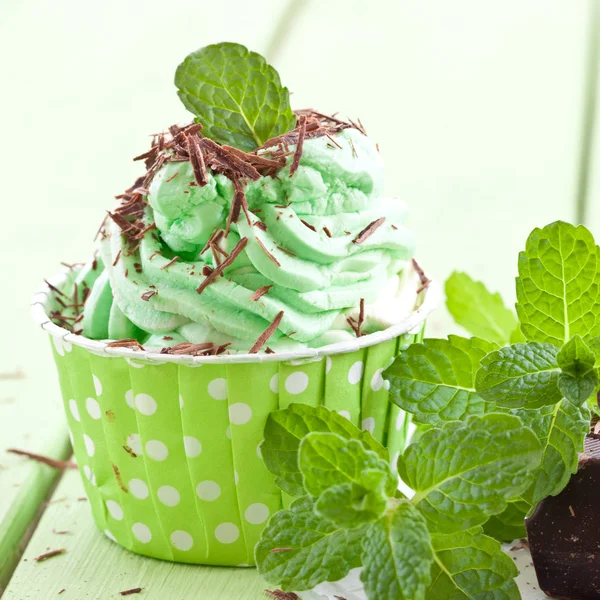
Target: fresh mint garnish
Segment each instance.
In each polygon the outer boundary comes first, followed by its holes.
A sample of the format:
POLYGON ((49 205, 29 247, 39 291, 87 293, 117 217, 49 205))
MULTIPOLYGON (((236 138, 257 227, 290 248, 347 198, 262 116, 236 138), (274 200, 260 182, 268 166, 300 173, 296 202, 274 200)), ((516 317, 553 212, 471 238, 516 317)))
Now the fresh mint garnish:
POLYGON ((282 134, 294 128, 296 120, 290 106, 288 89, 282 86, 278 72, 260 55, 236 43, 221 43, 207 46, 189 55, 177 69, 175 79, 179 96, 186 108, 196 116, 196 121, 203 125, 202 134, 219 143, 230 145, 245 151, 250 151, 261 146, 269 139, 282 134))
POLYGON ((345 439, 357 439, 363 442, 368 450, 373 450, 382 460, 389 460, 388 451, 372 437, 368 431, 361 431, 346 418, 336 413, 332 413, 323 407, 314 408, 299 404, 294 404, 284 411, 277 411, 269 415, 265 428, 265 440, 261 447, 262 457, 267 467, 275 476, 275 483, 285 492, 294 497, 302 496, 305 492, 298 462, 298 454, 301 440, 309 433, 314 432, 334 433, 345 439))
POLYGON ((471 417, 465 422, 449 422, 439 429, 431 429, 424 433, 417 443, 410 445, 399 462, 400 478, 417 493, 411 500, 427 519, 432 532, 451 533, 484 524, 491 515, 502 513, 509 501, 517 499, 530 486, 533 476, 540 466, 542 454, 540 444, 534 433, 515 416, 501 414, 489 414, 482 417, 471 417))
POLYGON ((506 508, 502 513, 493 516, 484 524, 483 529, 485 534, 497 540, 507 542, 526 537, 526 532, 524 520, 531 507, 529 503, 523 500, 518 500, 508 504, 506 508))
POLYGON ((521 340, 515 339, 519 335, 517 318, 513 311, 506 307, 499 293, 493 293, 488 290, 483 283, 472 279, 468 274, 454 271, 446 281, 445 288, 447 299, 446 305, 455 322, 474 336, 502 345, 521 340))
POLYGON ((591 234, 584 226, 575 226, 559 221, 540 229, 535 229, 528 238, 525 251, 520 253, 518 262, 517 295, 517 310, 523 334, 527 340, 551 343, 560 347, 576 334, 586 338, 600 335, 600 251, 591 234))
POLYGON ((288 453, 294 450, 305 495, 270 519, 255 552, 259 572, 268 581, 288 591, 309 589, 319 582, 340 580, 354 566, 363 565, 362 578, 369 600, 420 600, 445 598, 439 588, 481 593, 502 590, 511 595, 513 571, 504 569, 498 543, 471 528, 485 522, 490 515, 498 514, 530 486, 539 468, 542 454, 538 438, 516 416, 493 414, 446 423, 441 429, 430 429, 404 453, 399 470, 405 482, 417 491, 410 501, 395 490, 396 477, 387 462, 368 446, 373 440, 355 428, 353 437, 324 432, 306 432, 300 443, 289 431, 293 423, 296 434, 313 424, 322 430, 339 428, 338 415, 325 409, 292 404, 286 409, 273 413, 265 431, 264 448, 270 448, 269 469, 277 475, 291 463, 288 453), (461 564, 467 568, 490 570, 485 580, 461 570, 461 564), (465 560, 444 556, 450 545, 460 549, 465 560), (464 529, 473 537, 472 547, 466 548, 464 529), (281 428, 275 424, 287 423, 283 436, 288 442, 281 444, 281 428), (272 450, 276 447, 293 448, 279 455, 272 450), (433 551, 433 539, 438 539, 439 555, 433 551), (486 551, 491 555, 487 563, 482 557, 486 551), (362 550, 357 550, 358 540, 362 540, 362 550))
POLYGON ((590 428, 590 413, 586 406, 578 406, 568 400, 564 399, 554 405, 532 410, 519 410, 514 412, 524 424, 532 429, 542 444, 543 455, 541 468, 529 489, 523 494, 522 499, 533 505, 546 496, 557 495, 566 485, 571 475, 577 471, 578 453, 583 449, 584 439, 590 428))
POLYGON ((335 581, 341 579, 353 568, 361 565, 361 544, 366 531, 366 526, 348 529, 336 526, 329 521, 317 515, 314 509, 315 499, 307 496, 295 500, 287 510, 280 511, 271 517, 255 549, 255 557, 260 573, 267 581, 278 584, 283 590, 307 590, 324 581, 335 581))
POLYGON ((396 510, 367 529, 363 542, 363 569, 361 576, 368 598, 407 600, 423 598, 432 577, 431 568, 434 557, 431 544, 431 538, 425 519, 415 507, 406 501, 400 501, 396 510))
POLYGON ((433 535, 431 539, 435 555, 432 573, 433 584, 426 594, 426 600, 439 600, 477 598, 489 600, 517 600, 521 598, 514 578, 519 573, 512 559, 503 552, 499 542, 483 534, 479 529, 448 535, 433 535))
POLYGON ((395 401, 400 407, 413 415, 415 422, 423 424, 438 425, 446 421, 463 419, 471 415, 481 415, 493 408, 482 399, 475 389, 475 375, 483 358, 498 345, 476 338, 469 339, 451 335, 446 339, 429 339, 420 344, 414 344, 404 351, 384 373, 384 377, 390 382, 390 388, 395 401))
POLYGON ((579 405, 583 404, 592 394, 598 385, 598 375, 595 369, 596 355, 579 335, 575 335, 563 346, 557 356, 557 362, 561 369, 561 374, 558 381, 558 386, 564 397, 579 405))
POLYGON ((535 408, 556 403, 563 397, 558 386, 560 369, 557 363, 558 348, 549 343, 530 342, 514 344, 492 352, 481 361, 481 367, 476 376, 476 389, 481 396, 497 405, 509 408, 535 408))

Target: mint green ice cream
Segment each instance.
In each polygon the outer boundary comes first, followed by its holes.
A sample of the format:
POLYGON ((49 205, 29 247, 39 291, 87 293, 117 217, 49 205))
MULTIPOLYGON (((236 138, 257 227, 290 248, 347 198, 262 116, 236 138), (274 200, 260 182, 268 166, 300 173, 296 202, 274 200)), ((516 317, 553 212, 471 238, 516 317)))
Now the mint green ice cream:
POLYGON ((305 139, 298 170, 290 177, 293 145, 285 165, 274 174, 243 183, 249 211, 247 220, 243 211, 229 233, 218 241, 221 252, 204 248, 216 230, 225 229, 235 190, 232 180, 207 168, 207 185, 196 185, 191 162, 167 162, 155 175, 148 189, 144 223, 157 225, 145 233, 138 248, 132 254, 118 224, 109 221, 94 270, 89 267, 77 276, 91 288, 84 307, 83 334, 94 339, 136 338, 147 347, 164 347, 182 342, 223 344, 231 341, 230 351, 247 351, 282 310, 284 316, 267 344, 273 351, 319 346, 356 337, 346 317, 357 319, 362 298, 365 306, 362 334, 382 329, 402 319, 413 310, 420 281, 409 262, 414 250, 413 234, 405 228, 406 206, 401 200, 383 196, 384 165, 376 145, 356 128, 346 128, 335 135, 334 143, 326 136, 305 139), (242 253, 199 294, 197 290, 209 271, 217 267, 242 238, 248 238, 242 253), (385 220, 362 242, 359 233, 384 216, 385 220))

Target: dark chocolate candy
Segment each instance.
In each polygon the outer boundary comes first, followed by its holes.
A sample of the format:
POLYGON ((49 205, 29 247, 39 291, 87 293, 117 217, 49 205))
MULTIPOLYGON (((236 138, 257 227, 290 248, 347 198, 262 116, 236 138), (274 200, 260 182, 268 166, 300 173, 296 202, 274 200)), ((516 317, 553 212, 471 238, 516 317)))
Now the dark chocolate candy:
POLYGON ((539 503, 535 511, 526 521, 529 544, 540 588, 549 596, 566 600, 600 600, 600 436, 591 434, 586 439, 584 452, 579 456, 579 469, 562 492, 556 496, 546 498, 539 503))

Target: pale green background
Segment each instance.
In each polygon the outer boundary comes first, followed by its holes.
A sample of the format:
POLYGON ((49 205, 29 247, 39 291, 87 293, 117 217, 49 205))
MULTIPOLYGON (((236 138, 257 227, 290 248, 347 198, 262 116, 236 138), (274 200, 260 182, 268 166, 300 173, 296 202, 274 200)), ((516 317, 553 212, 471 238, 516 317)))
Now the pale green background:
MULTIPOLYGON (((44 277, 55 272, 59 261, 87 259, 95 231, 113 196, 129 185, 139 169, 130 159, 148 146, 149 134, 189 117, 176 96, 172 81, 175 68, 189 51, 211 42, 233 39, 268 55, 291 90, 294 107, 310 106, 360 117, 371 136, 378 141, 388 166, 388 192, 403 197, 411 206, 411 223, 418 236, 418 255, 426 269, 441 281, 454 268, 466 270, 512 298, 516 256, 531 228, 559 218, 578 222, 585 213, 587 224, 600 236, 600 135, 591 128, 594 112, 600 112, 597 47, 600 34, 600 0, 253 0, 206 1, 202 0, 0 0, 0 171, 1 183, 0 322, 4 343, 0 347, 0 373, 23 367, 25 380, 0 380, 0 541, 20 536, 23 501, 47 490, 48 481, 33 467, 2 452, 4 447, 17 446, 40 451, 65 452, 58 391, 47 342, 29 320, 28 299, 44 277)), ((441 310, 428 331, 438 335, 449 331, 449 319, 441 310)), ((43 547, 56 540, 37 540, 43 547)))

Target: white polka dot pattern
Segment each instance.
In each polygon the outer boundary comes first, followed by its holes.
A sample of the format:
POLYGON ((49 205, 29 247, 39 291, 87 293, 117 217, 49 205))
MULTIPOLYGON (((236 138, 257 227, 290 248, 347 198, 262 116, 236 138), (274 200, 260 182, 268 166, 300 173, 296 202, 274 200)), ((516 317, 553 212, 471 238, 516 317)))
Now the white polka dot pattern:
POLYGON ((161 486, 158 490, 157 495, 161 503, 167 506, 172 507, 176 506, 180 501, 180 495, 177 489, 171 486, 161 486))
POLYGON ((351 367, 348 373, 348 382, 352 385, 359 383, 362 377, 364 365, 362 361, 356 361, 351 367))
POLYGON ((86 398, 86 409, 88 413, 92 419, 97 420, 101 418, 101 410, 98 401, 93 398, 86 398))
POLYGON ((224 544, 231 544, 235 542, 239 537, 239 528, 234 524, 229 522, 225 522, 218 525, 215 530, 215 536, 218 541, 224 544))
POLYGON ((149 543, 152 539, 152 534, 148 526, 142 523, 137 522, 132 525, 132 531, 135 537, 142 543, 149 543))
POLYGON ((190 458, 194 458, 200 455, 202 451, 202 446, 200 441, 194 437, 190 436, 184 436, 184 445, 186 456, 190 458))
POLYGON ((172 533, 170 537, 171 542, 173 546, 179 550, 183 551, 187 551, 191 549, 194 543, 192 536, 188 532, 181 530, 177 530, 172 533))
POLYGON ((121 506, 116 502, 112 500, 106 500, 106 507, 111 516, 116 520, 123 520, 123 510, 121 506))
POLYGON ((95 390, 96 396, 100 396, 102 394, 103 388, 101 383, 99 379, 96 375, 92 374, 93 382, 95 390))
POLYGON ((221 488, 216 482, 207 480, 202 482, 197 485, 196 490, 198 497, 203 500, 208 501, 213 501, 217 499, 221 494, 221 488))
POLYGON ((216 400, 222 401, 227 399, 227 383, 226 379, 222 378, 218 378, 211 381, 208 385, 208 392, 211 397, 216 400))
POLYGON ((144 481, 140 479, 135 478, 128 481, 128 487, 131 494, 137 498, 141 500, 148 498, 149 494, 148 486, 144 481))
POLYGON ((162 442, 158 440, 149 440, 145 445, 145 449, 148 456, 152 459, 156 461, 164 461, 168 456, 169 452, 167 446, 162 442))
POLYGON ((72 399, 70 399, 68 405, 69 403, 69 409, 74 419, 78 422, 80 422, 80 416, 79 411, 76 400, 72 399))
POLYGON ((234 403, 229 408, 229 418, 231 423, 237 425, 242 425, 246 423, 251 419, 252 415, 252 410, 248 404, 242 403, 234 403))
POLYGON ((309 378, 307 374, 301 371, 297 371, 292 373, 286 378, 285 383, 285 388, 288 393, 292 395, 297 395, 303 393, 307 389, 309 382, 309 378))
POLYGON ((270 513, 269 508, 265 504, 259 503, 249 505, 245 512, 245 518, 249 523, 254 524, 260 524, 266 521, 269 517, 270 513))
POLYGON ((149 395, 144 393, 140 393, 135 396, 135 405, 138 411, 142 414, 146 416, 151 416, 156 412, 157 408, 157 403, 153 397, 149 395))

